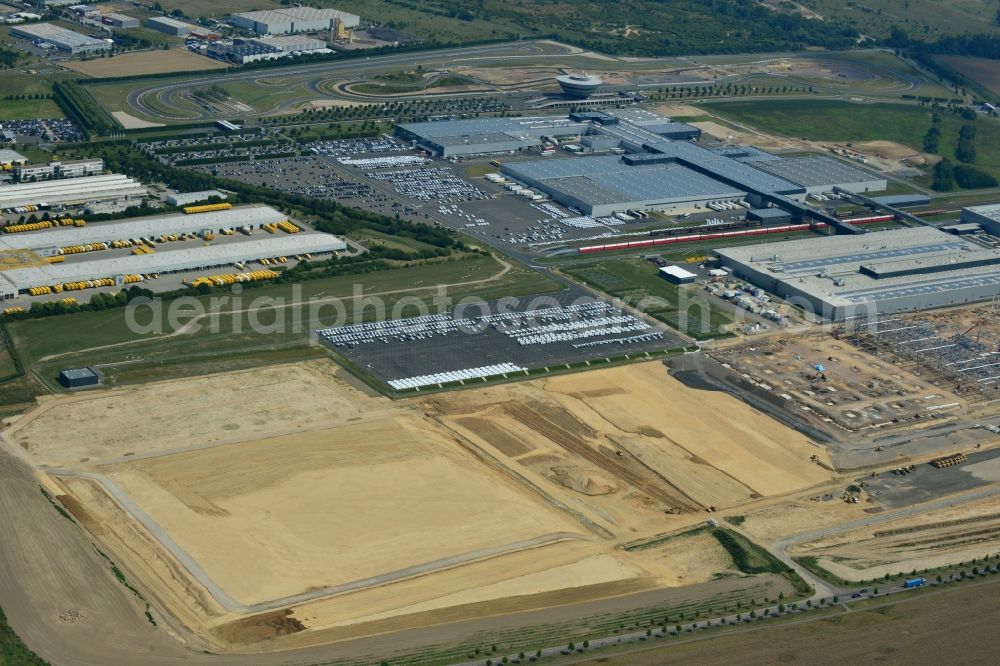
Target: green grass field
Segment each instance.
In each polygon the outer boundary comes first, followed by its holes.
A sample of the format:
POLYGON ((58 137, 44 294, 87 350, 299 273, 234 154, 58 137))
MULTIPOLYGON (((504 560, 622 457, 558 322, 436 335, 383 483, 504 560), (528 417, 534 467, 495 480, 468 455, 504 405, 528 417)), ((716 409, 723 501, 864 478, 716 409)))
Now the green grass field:
POLYGON ((161 0, 159 3, 165 11, 170 12, 179 9, 188 17, 192 18, 201 17, 214 17, 225 16, 231 13, 271 9, 282 5, 276 0, 161 0))
POLYGON ((0 666, 43 666, 49 663, 38 656, 29 649, 14 632, 7 622, 6 616, 0 609, 0 666))
POLYGON ((0 71, 0 119, 64 118, 63 111, 50 99, 35 100, 7 100, 2 98, 8 95, 48 95, 52 93, 52 82, 71 79, 77 76, 69 72, 51 70, 35 65, 23 65, 18 69, 4 70, 0 71), (36 66, 40 67, 37 71, 32 68, 36 66), (44 70, 45 74, 39 73, 44 70))
POLYGON ((8 100, 0 99, 0 118, 9 120, 32 119, 38 118, 53 119, 65 117, 63 112, 54 101, 49 99, 35 100, 8 100))
MULTIPOLYGON (((251 356, 270 355, 296 348, 305 351, 311 328, 343 322, 333 304, 315 312, 305 304, 275 310, 266 302, 255 299, 288 299, 293 294, 291 285, 271 285, 243 292, 240 304, 224 303, 214 325, 206 320, 201 331, 175 336, 147 334, 131 330, 126 309, 80 313, 11 323, 8 330, 24 364, 49 387, 55 390, 54 378, 60 368, 83 365, 111 365, 110 379, 125 377, 130 382, 161 378, 166 366, 174 376, 204 372, 203 366, 214 358, 229 356, 243 363, 262 363, 251 356), (261 308, 258 313, 232 312, 251 307, 261 308), (258 321, 264 330, 251 325, 258 321), (300 326, 292 326, 297 316, 300 326)), ((388 316, 410 316, 417 313, 412 298, 429 303, 438 293, 437 286, 482 280, 498 275, 502 266, 492 257, 476 255, 454 260, 418 265, 355 276, 344 276, 303 282, 296 299, 348 299, 356 294, 369 295, 390 291, 399 292, 380 296, 388 316)), ((468 284, 447 288, 446 295, 455 301, 469 296, 492 301, 507 295, 516 296, 549 292, 559 288, 558 284, 536 272, 517 266, 498 279, 481 284, 468 284)), ((376 307, 354 308, 351 300, 347 312, 350 322, 375 319, 376 307)), ((136 321, 148 325, 150 318, 148 309, 136 315, 136 321)), ((166 316, 164 333, 173 332, 166 316)), ((211 296, 201 296, 198 300, 207 305, 211 296)))
POLYGON ((623 258, 573 266, 564 272, 594 288, 615 297, 676 329, 697 339, 706 339, 729 335, 722 329, 733 321, 729 314, 717 307, 701 296, 696 287, 681 287, 674 285, 659 277, 657 266, 643 260, 623 258))
POLYGON ((866 34, 881 37, 888 36, 893 26, 900 27, 915 37, 931 37, 941 34, 979 33, 996 29, 995 17, 998 9, 994 0, 890 0, 866 0, 862 2, 843 2, 839 0, 811 0, 802 3, 826 18, 843 20, 866 34))
MULTIPOLYGON (((771 134, 818 141, 855 142, 878 140, 893 141, 922 151, 923 136, 931 126, 932 110, 922 106, 898 104, 857 104, 848 102, 820 100, 785 100, 707 103, 704 107, 719 115, 751 126, 771 134)), ((975 166, 1000 179, 1000 119, 981 117, 975 121, 977 128, 976 146, 978 155, 975 166)), ((959 130, 965 121, 952 113, 942 112, 942 134, 939 154, 953 158, 959 130)))
POLYGON ((136 39, 146 40, 155 46, 160 46, 164 45, 175 46, 183 44, 185 38, 168 34, 146 27, 141 27, 137 28, 133 28, 118 30, 117 33, 136 39))
POLYGON ((306 83, 301 81, 285 86, 262 86, 249 82, 235 81, 222 84, 223 88, 233 97, 262 112, 271 111, 282 102, 290 99, 305 100, 316 98, 316 94, 308 90, 306 83))

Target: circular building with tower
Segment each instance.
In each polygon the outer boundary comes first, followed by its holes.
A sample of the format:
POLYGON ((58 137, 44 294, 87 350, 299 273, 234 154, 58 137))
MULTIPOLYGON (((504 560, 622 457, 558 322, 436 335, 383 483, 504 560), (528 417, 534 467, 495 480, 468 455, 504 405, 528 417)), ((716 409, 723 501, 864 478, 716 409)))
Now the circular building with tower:
POLYGON ((597 92, 603 82, 600 78, 595 76, 582 74, 565 74, 556 77, 556 80, 566 96, 579 99, 584 99, 597 92))

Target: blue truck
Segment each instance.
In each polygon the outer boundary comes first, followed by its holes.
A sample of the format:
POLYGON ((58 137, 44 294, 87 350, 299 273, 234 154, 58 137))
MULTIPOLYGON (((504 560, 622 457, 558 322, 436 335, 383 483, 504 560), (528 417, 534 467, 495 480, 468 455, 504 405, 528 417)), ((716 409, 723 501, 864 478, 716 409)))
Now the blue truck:
POLYGON ((923 577, 919 577, 906 580, 903 584, 903 588, 910 588, 919 587, 925 585, 926 581, 923 577))

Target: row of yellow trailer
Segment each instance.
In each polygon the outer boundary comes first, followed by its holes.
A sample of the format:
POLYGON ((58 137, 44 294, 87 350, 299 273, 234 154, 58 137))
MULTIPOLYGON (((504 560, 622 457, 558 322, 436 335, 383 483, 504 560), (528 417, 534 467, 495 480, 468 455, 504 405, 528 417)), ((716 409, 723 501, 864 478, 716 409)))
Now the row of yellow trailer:
MULTIPOLYGON (((99 278, 101 279, 64 283, 48 286, 41 286, 30 288, 28 291, 30 295, 35 296, 45 295, 55 293, 61 293, 64 291, 75 291, 93 288, 116 286, 117 282, 114 278, 99 278)), ((144 276, 136 274, 129 274, 122 277, 122 283, 127 284, 131 284, 144 281, 144 276)))
POLYGON ((100 242, 98 243, 69 246, 61 248, 59 253, 62 255, 69 255, 97 251, 107 250, 109 246, 106 243, 100 242))
POLYGON ((257 281, 273 279, 278 277, 279 273, 269 270, 262 270, 235 274, 227 274, 213 275, 205 277, 199 277, 185 282, 191 287, 196 288, 202 285, 213 286, 223 286, 237 283, 257 281))
MULTIPOLYGON (((22 307, 9 307, 3 310, 3 315, 12 315, 26 312, 26 309, 22 307)), ((70 306, 78 303, 77 299, 73 297, 68 297, 59 300, 58 302, 64 306, 70 306)))
POLYGON ((4 233, 22 233, 47 229, 63 226, 64 227, 69 226, 84 227, 86 223, 84 219, 63 218, 55 220, 44 220, 36 222, 6 226, 2 228, 4 233))
POLYGON ((287 233, 292 234, 299 233, 301 229, 287 220, 283 220, 275 223, 266 223, 262 225, 262 228, 269 233, 275 234, 279 229, 287 233))
POLYGON ((182 209, 185 214, 195 214, 219 211, 231 209, 233 207, 231 203, 218 203, 216 204, 210 204, 191 206, 187 206, 182 209))

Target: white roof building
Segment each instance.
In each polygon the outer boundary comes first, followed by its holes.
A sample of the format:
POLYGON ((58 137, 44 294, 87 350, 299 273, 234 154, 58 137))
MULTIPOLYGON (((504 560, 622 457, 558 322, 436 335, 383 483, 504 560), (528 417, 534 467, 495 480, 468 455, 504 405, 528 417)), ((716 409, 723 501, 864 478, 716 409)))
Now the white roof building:
POLYGON ((164 273, 209 269, 266 258, 303 254, 321 254, 341 251, 347 248, 343 240, 326 234, 302 234, 274 236, 246 241, 158 252, 147 255, 131 255, 113 258, 45 265, 41 267, 10 270, 0 273, 0 295, 27 291, 33 287, 108 278, 116 279, 122 276, 133 274, 164 273))
POLYGON ((94 38, 50 23, 40 23, 28 25, 18 26, 11 28, 11 34, 15 36, 29 39, 36 42, 45 42, 53 45, 59 49, 73 54, 97 51, 109 50, 113 48, 113 44, 101 39, 94 38))
POLYGON ((334 28, 336 22, 340 21, 346 28, 356 28, 360 22, 360 16, 334 9, 319 9, 308 7, 289 7, 269 10, 239 13, 230 16, 230 22, 235 26, 249 30, 261 35, 330 30, 334 28))
POLYGON ((188 215, 182 214, 142 217, 125 220, 93 223, 83 227, 63 227, 55 229, 0 236, 0 250, 27 249, 41 251, 77 245, 159 236, 165 234, 197 233, 203 230, 219 231, 224 228, 247 226, 258 228, 262 225, 288 220, 288 216, 268 206, 242 207, 218 211, 188 215))
POLYGON ((4 186, 0 186, 0 210, 43 203, 51 205, 85 204, 94 202, 133 197, 143 197, 148 195, 147 189, 139 182, 127 176, 113 174, 84 177, 4 186))

